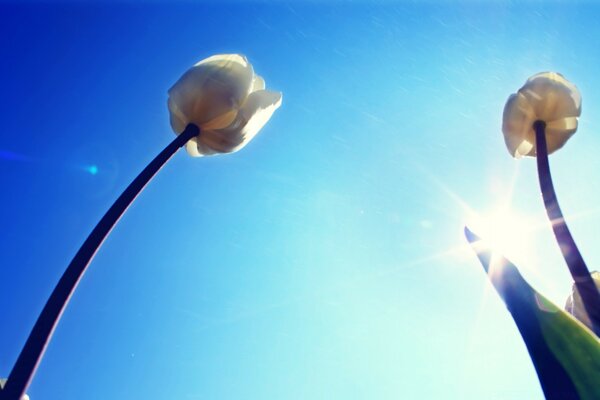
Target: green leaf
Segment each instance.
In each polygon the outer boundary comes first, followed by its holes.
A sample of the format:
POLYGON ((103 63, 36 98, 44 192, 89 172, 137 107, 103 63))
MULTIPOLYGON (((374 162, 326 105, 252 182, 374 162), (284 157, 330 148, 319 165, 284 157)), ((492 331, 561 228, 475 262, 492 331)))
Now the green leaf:
POLYGON ((559 308, 539 293, 528 284, 514 265, 503 256, 493 253, 492 249, 486 246, 484 241, 465 227, 465 235, 475 251, 493 285, 505 303, 514 320, 527 348, 539 378, 542 388, 547 399, 574 399, 595 400, 600 399, 600 340, 586 327, 569 314, 559 308))

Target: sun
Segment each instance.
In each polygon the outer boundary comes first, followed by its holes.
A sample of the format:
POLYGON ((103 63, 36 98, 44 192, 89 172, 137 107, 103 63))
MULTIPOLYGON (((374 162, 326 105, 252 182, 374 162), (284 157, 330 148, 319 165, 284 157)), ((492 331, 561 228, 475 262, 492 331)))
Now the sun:
POLYGON ((530 218, 516 213, 508 207, 499 207, 484 213, 471 212, 467 219, 467 226, 485 241, 486 245, 495 253, 503 256, 520 265, 532 265, 536 264, 534 246, 534 232, 536 229, 535 224, 530 218))

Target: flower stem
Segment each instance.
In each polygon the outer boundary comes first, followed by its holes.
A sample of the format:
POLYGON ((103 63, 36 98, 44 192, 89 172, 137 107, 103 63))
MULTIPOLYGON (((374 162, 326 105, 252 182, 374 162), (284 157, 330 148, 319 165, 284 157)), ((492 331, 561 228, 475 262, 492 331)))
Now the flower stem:
POLYGON ((544 203, 554 234, 583 303, 585 309, 591 322, 591 327, 597 336, 600 336, 600 294, 580 253, 570 232, 558 203, 550 172, 545 130, 546 126, 543 121, 536 121, 533 126, 536 134, 536 147, 538 175, 544 203))
POLYGON ((119 197, 102 218, 85 241, 65 271, 49 298, 35 324, 9 376, 4 389, 0 391, 0 400, 18 400, 23 395, 34 375, 37 367, 50 340, 56 326, 60 318, 80 280, 98 249, 118 221, 145 186, 175 153, 192 138, 200 134, 199 128, 193 124, 189 124, 184 131, 180 134, 162 151, 157 155, 131 183, 119 197))

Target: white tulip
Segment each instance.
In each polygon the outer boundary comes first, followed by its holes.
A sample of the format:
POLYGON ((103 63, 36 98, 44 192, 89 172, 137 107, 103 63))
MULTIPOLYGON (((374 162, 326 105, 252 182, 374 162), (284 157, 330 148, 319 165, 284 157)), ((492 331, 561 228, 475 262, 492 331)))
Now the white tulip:
POLYGON ((530 156, 535 157, 536 153, 533 123, 538 120, 546 122, 546 131, 547 145, 549 154, 561 148, 577 129, 578 122, 577 118, 581 115, 581 96, 576 86, 565 79, 561 74, 553 72, 544 72, 531 77, 519 91, 509 97, 504 109, 502 130, 509 153, 514 157, 530 156))
POLYGON ((198 156, 234 152, 242 148, 254 137, 270 118, 273 113, 281 104, 282 94, 265 90, 265 82, 262 77, 254 74, 253 67, 244 56, 236 54, 229 55, 215 55, 199 62, 185 73, 170 89, 168 103, 171 127, 179 135, 191 122, 200 128, 200 135, 190 140, 186 145, 186 149, 191 156, 198 156))
MULTIPOLYGON (((253 69, 244 56, 237 55, 217 55, 201 61, 183 75, 169 91, 168 105, 170 112, 171 124, 178 136, 147 165, 118 198, 88 237, 66 269, 38 319, 12 370, 18 372, 8 383, 8 390, 4 388, 7 381, 0 379, 0 398, 14 399, 18 393, 23 393, 31 380, 49 342, 53 332, 79 281, 84 274, 96 252, 119 219, 147 184, 174 154, 185 144, 189 153, 195 156, 234 152, 245 146, 258 132, 270 118, 274 111, 280 106, 282 97, 280 93, 266 91, 264 79, 254 74, 253 69)), ((20 400, 28 400, 29 396, 23 395, 20 400)))
MULTIPOLYGON (((3 378, 4 379, 0 379, 0 389, 4 389, 4 387, 6 384, 7 380, 3 378)), ((21 398, 21 400, 30 400, 29 396, 26 394, 24 394, 21 398)))

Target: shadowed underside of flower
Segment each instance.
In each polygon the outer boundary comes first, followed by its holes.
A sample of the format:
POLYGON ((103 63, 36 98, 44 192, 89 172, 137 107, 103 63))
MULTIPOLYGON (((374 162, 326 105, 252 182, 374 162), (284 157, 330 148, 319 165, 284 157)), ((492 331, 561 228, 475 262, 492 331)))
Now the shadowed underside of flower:
POLYGON ((527 283, 513 264, 504 257, 492 253, 492 249, 486 246, 485 242, 466 227, 465 232, 467 239, 474 249, 490 280, 505 303, 515 322, 524 341, 537 373, 545 398, 553 400, 575 399, 594 400, 600 399, 600 340, 593 333, 577 320, 557 307, 534 289, 527 283))

